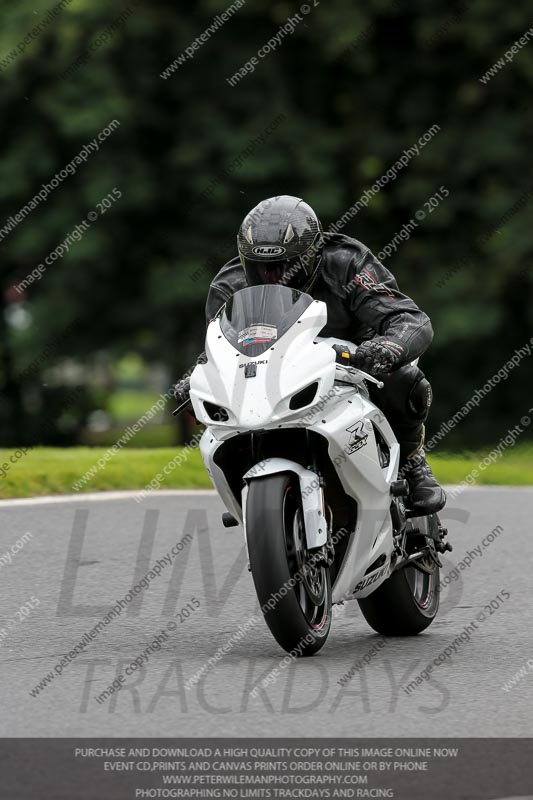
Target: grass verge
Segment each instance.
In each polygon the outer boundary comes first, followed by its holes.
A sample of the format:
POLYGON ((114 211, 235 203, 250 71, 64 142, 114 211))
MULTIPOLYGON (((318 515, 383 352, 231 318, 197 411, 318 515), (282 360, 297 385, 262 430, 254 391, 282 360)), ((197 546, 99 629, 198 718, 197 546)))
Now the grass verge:
MULTIPOLYGON (((15 450, 0 450, 0 498, 11 498, 76 493, 72 487, 107 451, 102 448, 73 448, 69 449, 35 448, 15 460, 15 450)), ((484 468, 479 466, 487 453, 441 454, 429 458, 437 478, 443 483, 461 483, 474 469, 478 471, 477 484, 509 485, 533 485, 533 446, 521 445, 508 450, 494 463, 484 468)), ((93 477, 85 483, 78 493, 127 489, 142 490, 180 453, 180 448, 139 449, 129 448, 117 452, 104 468, 97 470, 93 477)), ((182 489, 213 488, 196 449, 178 466, 162 477, 161 488, 182 489)))

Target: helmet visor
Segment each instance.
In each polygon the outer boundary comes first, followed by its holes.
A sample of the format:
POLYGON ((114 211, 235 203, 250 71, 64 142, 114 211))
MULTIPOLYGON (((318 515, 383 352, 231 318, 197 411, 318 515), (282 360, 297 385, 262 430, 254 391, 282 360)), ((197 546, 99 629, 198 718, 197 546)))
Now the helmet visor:
POLYGON ((300 289, 306 285, 313 271, 315 258, 311 263, 307 258, 297 257, 277 261, 255 260, 244 257, 242 260, 248 286, 279 284, 292 288, 300 289))

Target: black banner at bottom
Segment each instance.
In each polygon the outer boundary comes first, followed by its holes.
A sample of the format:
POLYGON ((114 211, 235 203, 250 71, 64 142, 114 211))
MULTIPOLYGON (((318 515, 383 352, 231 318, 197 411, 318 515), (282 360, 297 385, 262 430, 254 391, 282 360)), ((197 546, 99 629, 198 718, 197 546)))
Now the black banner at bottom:
POLYGON ((2 739, 0 758, 0 797, 9 800, 124 800, 171 798, 394 798, 400 800, 533 800, 533 739, 361 739, 357 738, 297 739, 214 738, 204 739, 107 739, 2 739))

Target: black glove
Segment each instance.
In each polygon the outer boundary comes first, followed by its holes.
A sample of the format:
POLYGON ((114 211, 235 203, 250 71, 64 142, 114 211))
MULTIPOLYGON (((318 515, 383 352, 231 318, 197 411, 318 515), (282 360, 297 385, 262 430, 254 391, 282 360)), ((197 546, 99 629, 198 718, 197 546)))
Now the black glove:
MULTIPOLYGON (((179 405, 180 405, 190 400, 190 378, 188 377, 179 381, 173 388, 173 393, 175 398, 179 405)), ((207 363, 207 358, 205 350, 197 357, 196 365, 207 363)))
POLYGON ((396 341, 392 341, 386 337, 379 337, 364 342, 358 346, 356 352, 350 357, 351 365, 370 374, 385 374, 391 372, 401 364, 406 352, 405 347, 396 341))
POLYGON ((181 405, 186 402, 190 400, 190 381, 188 377, 179 381, 173 388, 174 397, 179 405, 181 405))

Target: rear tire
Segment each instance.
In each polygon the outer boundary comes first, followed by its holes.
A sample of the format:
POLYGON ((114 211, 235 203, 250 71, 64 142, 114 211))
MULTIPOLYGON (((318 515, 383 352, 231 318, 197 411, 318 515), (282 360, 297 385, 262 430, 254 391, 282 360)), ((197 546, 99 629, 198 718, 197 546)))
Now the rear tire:
POLYGON ((384 636, 410 636, 418 634, 429 626, 435 618, 439 608, 440 576, 439 567, 430 559, 424 561, 424 566, 432 571, 426 573, 413 565, 409 565, 395 572, 369 596, 358 601, 364 617, 373 629, 384 636))
POLYGON ((298 477, 290 473, 281 473, 251 480, 247 497, 246 530, 250 565, 256 591, 265 620, 274 637, 283 649, 296 656, 310 656, 322 648, 329 633, 332 615, 332 596, 329 568, 322 564, 309 565, 310 554, 306 545, 301 496, 298 477))

